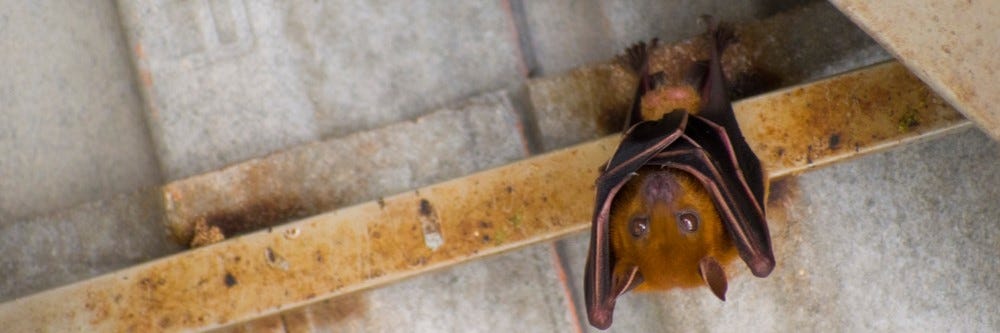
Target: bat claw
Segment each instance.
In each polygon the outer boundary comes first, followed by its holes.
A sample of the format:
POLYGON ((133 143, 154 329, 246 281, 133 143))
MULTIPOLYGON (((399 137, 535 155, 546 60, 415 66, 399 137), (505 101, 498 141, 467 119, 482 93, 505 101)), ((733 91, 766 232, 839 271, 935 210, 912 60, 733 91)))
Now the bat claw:
POLYGON ((649 53, 652 48, 655 48, 658 43, 658 39, 653 38, 648 45, 646 42, 639 42, 627 48, 625 53, 619 57, 628 67, 638 74, 645 75, 648 70, 648 63, 649 53))

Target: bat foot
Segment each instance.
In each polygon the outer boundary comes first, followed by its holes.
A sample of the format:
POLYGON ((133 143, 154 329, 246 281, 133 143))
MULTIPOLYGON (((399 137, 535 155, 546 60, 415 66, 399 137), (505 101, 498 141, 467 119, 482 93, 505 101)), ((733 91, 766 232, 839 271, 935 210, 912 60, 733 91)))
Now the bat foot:
POLYGON ((709 15, 702 15, 699 20, 707 26, 707 32, 709 36, 711 36, 714 41, 716 50, 718 50, 718 54, 722 54, 726 47, 738 41, 733 28, 731 25, 717 20, 713 17, 709 15))
POLYGON ((653 38, 648 45, 646 42, 639 42, 627 48, 625 54, 620 57, 628 67, 641 76, 645 76, 648 71, 648 63, 649 53, 651 49, 656 47, 659 39, 653 38))

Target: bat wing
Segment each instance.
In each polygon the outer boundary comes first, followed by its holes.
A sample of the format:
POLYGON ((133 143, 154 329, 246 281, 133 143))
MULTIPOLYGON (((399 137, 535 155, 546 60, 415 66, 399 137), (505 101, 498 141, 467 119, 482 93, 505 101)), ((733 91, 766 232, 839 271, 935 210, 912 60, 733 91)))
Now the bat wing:
MULTIPOLYGON (((704 76, 700 83, 703 106, 698 115, 711 123, 712 130, 699 131, 706 135, 691 138, 700 143, 705 136, 716 137, 724 135, 729 138, 723 141, 726 153, 717 150, 711 152, 714 156, 735 162, 735 166, 744 182, 749 187, 763 214, 763 208, 765 189, 764 185, 765 179, 759 161, 745 140, 736 121, 731 102, 728 95, 727 86, 721 63, 721 56, 726 47, 735 40, 735 35, 730 27, 707 17, 709 28, 709 36, 712 43, 711 56, 707 64, 699 64, 694 67, 692 73, 703 73, 704 76)), ((726 165, 722 166, 727 169, 727 173, 734 172, 726 165)))
POLYGON ((689 118, 686 111, 679 110, 666 115, 659 120, 639 122, 625 133, 616 151, 597 180, 596 189, 596 203, 592 223, 590 247, 585 272, 585 299, 589 319, 592 325, 599 328, 606 328, 610 326, 616 297, 626 290, 627 284, 613 283, 612 271, 614 266, 609 240, 609 223, 610 211, 614 197, 620 189, 632 176, 636 171, 681 136, 689 118))
MULTIPOLYGON (((697 178, 711 196, 721 218, 739 251, 741 257, 747 264, 755 276, 765 277, 774 269, 775 261, 765 218, 748 186, 738 175, 727 171, 733 169, 732 161, 727 159, 719 160, 719 154, 727 154, 726 146, 718 141, 724 141, 725 136, 711 140, 698 140, 685 135, 667 151, 660 153, 647 163, 651 165, 660 165, 686 172, 697 178)), ((699 130, 702 125, 697 117, 693 117, 688 132, 699 130)))

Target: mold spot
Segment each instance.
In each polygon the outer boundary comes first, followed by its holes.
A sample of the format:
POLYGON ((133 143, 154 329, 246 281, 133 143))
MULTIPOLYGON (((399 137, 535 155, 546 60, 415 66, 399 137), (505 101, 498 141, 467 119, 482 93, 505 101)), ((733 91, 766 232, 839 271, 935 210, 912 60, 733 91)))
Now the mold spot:
POLYGON ((838 148, 841 142, 841 140, 840 133, 835 133, 831 135, 830 136, 828 140, 828 148, 832 150, 838 148))
POLYGON ((259 201, 243 206, 239 210, 221 211, 211 213, 204 218, 208 226, 218 228, 226 238, 267 227, 269 231, 271 226, 290 221, 306 214, 299 201, 291 198, 280 198, 268 201, 259 201))
POLYGON ((277 253, 269 247, 265 249, 265 259, 268 265, 273 268, 284 271, 288 270, 291 264, 283 257, 277 253))
POLYGON ((419 211, 421 216, 430 216, 433 212, 433 208, 428 200, 424 199, 422 199, 421 198, 419 211))
POLYGON ((232 273, 228 272, 227 271, 224 277, 224 281, 225 285, 229 288, 231 288, 238 284, 238 282, 236 278, 232 273))

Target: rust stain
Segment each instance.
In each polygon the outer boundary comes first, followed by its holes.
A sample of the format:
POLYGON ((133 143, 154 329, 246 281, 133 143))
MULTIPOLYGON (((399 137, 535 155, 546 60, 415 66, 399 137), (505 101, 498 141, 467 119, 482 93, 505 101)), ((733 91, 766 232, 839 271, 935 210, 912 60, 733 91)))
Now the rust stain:
POLYGON ((144 48, 141 44, 137 43, 134 47, 134 53, 137 59, 141 60, 145 60, 146 58, 146 54, 144 48))
POLYGON ((152 87, 153 83, 153 75, 148 69, 140 68, 138 72, 139 78, 142 85, 147 88, 152 87))
POLYGON ((295 184, 284 176, 289 173, 287 167, 261 160, 257 160, 222 170, 216 174, 209 174, 197 176, 170 184, 164 189, 168 210, 168 224, 175 239, 180 243, 193 246, 206 244, 204 239, 206 235, 212 242, 220 241, 213 235, 203 234, 216 229, 226 238, 262 229, 314 214, 329 207, 308 202, 297 189, 295 184), (196 194, 190 197, 200 198, 196 200, 185 199, 189 194, 196 194), (205 223, 204 228, 199 229, 199 223, 205 223), (192 242, 200 234, 198 242, 192 242))
POLYGON ((199 218, 195 223, 192 239, 191 240, 189 246, 193 248, 204 246, 219 242, 225 239, 225 236, 219 227, 215 226, 209 226, 204 218, 199 218))
POLYGON ((819 164, 856 155, 865 147, 869 150, 878 148, 891 142, 914 138, 927 131, 959 125, 965 121, 962 116, 949 107, 920 81, 897 63, 886 63, 805 86, 772 93, 765 98, 756 98, 735 104, 737 118, 750 145, 770 170, 801 170, 819 164))

